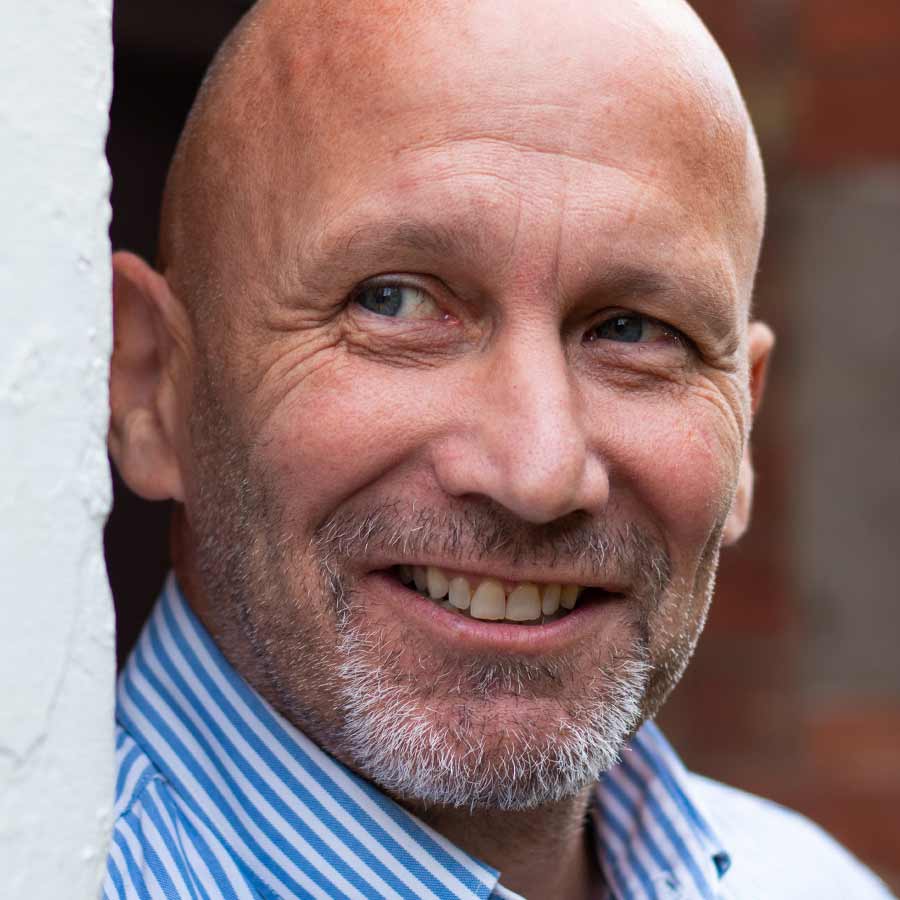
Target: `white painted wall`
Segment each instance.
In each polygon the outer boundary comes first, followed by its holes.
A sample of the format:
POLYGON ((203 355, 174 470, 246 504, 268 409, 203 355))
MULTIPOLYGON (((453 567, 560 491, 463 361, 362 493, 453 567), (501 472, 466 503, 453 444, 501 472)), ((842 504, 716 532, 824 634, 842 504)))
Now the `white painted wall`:
POLYGON ((104 866, 114 784, 113 735, 114 636, 112 607, 102 554, 102 526, 111 499, 106 453, 108 355, 110 350, 109 175, 104 152, 111 84, 111 0, 0 0, 0 535, 0 896, 5 900, 79 900, 98 897, 104 866))

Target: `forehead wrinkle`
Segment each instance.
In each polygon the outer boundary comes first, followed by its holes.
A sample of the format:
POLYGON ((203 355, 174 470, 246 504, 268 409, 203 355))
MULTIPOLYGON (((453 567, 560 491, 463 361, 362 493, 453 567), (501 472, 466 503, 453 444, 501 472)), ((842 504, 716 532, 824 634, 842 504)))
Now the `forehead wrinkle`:
POLYGON ((354 252, 363 248, 375 252, 397 248, 410 250, 439 257, 450 256, 468 257, 480 255, 485 247, 477 234, 469 230, 455 227, 445 222, 424 222, 413 219, 400 220, 365 224, 357 227, 349 234, 344 246, 348 252, 354 252))
MULTIPOLYGON (((394 265, 407 265, 412 258, 467 261, 483 257, 488 251, 489 243, 479 229, 473 230, 451 220, 421 220, 400 215, 392 215, 357 223, 348 228, 332 228, 321 233, 313 245, 300 252, 300 258, 314 263, 314 272, 301 276, 304 281, 317 280, 317 275, 329 281, 346 267, 351 259, 358 266, 387 269, 394 265)), ((367 275, 380 274, 374 270, 367 275)))

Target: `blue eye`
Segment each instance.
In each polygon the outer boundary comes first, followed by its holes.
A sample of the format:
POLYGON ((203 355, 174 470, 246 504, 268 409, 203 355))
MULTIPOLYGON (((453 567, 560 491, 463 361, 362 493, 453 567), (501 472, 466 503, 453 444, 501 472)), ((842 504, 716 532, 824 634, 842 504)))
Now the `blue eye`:
POLYGON ((433 318, 440 318, 442 314, 436 303, 427 292, 415 286, 396 282, 390 283, 376 283, 364 285, 354 294, 353 301, 359 306, 377 315, 392 318, 418 319, 433 318))
POLYGON ((645 343, 665 338, 672 340, 677 338, 677 333, 657 320, 635 313, 615 315, 593 327, 586 336, 587 341, 607 340, 624 343, 645 343))
POLYGON ((403 305, 403 288, 398 285, 376 285, 363 288, 356 296, 355 301, 366 309, 380 315, 392 317, 397 315, 403 305))
POLYGON ((644 333, 644 318, 637 316, 617 316, 601 324, 596 330, 597 338, 622 341, 632 343, 640 342, 644 333))

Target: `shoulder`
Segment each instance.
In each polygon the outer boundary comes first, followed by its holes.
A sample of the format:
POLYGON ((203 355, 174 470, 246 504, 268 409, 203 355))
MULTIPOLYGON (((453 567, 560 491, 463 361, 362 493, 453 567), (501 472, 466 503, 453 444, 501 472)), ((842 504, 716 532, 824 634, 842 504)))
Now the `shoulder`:
POLYGON ((692 773, 689 777, 692 791, 732 858, 732 866, 723 883, 730 886, 736 900, 753 897, 786 898, 794 900, 889 900, 892 896, 884 884, 821 828, 803 816, 773 802, 692 773))

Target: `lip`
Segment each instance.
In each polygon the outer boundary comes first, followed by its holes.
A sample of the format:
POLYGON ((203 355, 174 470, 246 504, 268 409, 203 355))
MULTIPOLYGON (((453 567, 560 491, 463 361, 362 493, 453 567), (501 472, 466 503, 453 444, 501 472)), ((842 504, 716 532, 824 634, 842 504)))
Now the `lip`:
POLYGON ((602 602, 593 601, 579 606, 560 619, 541 625, 523 625, 506 622, 480 621, 449 611, 405 586, 384 571, 369 573, 360 583, 359 590, 368 595, 367 602, 386 606, 394 616, 417 628, 437 642, 451 644, 454 648, 479 653, 491 652, 511 655, 544 656, 562 652, 583 641, 602 639, 603 632, 622 622, 622 607, 628 601, 623 597, 614 597, 602 602))

